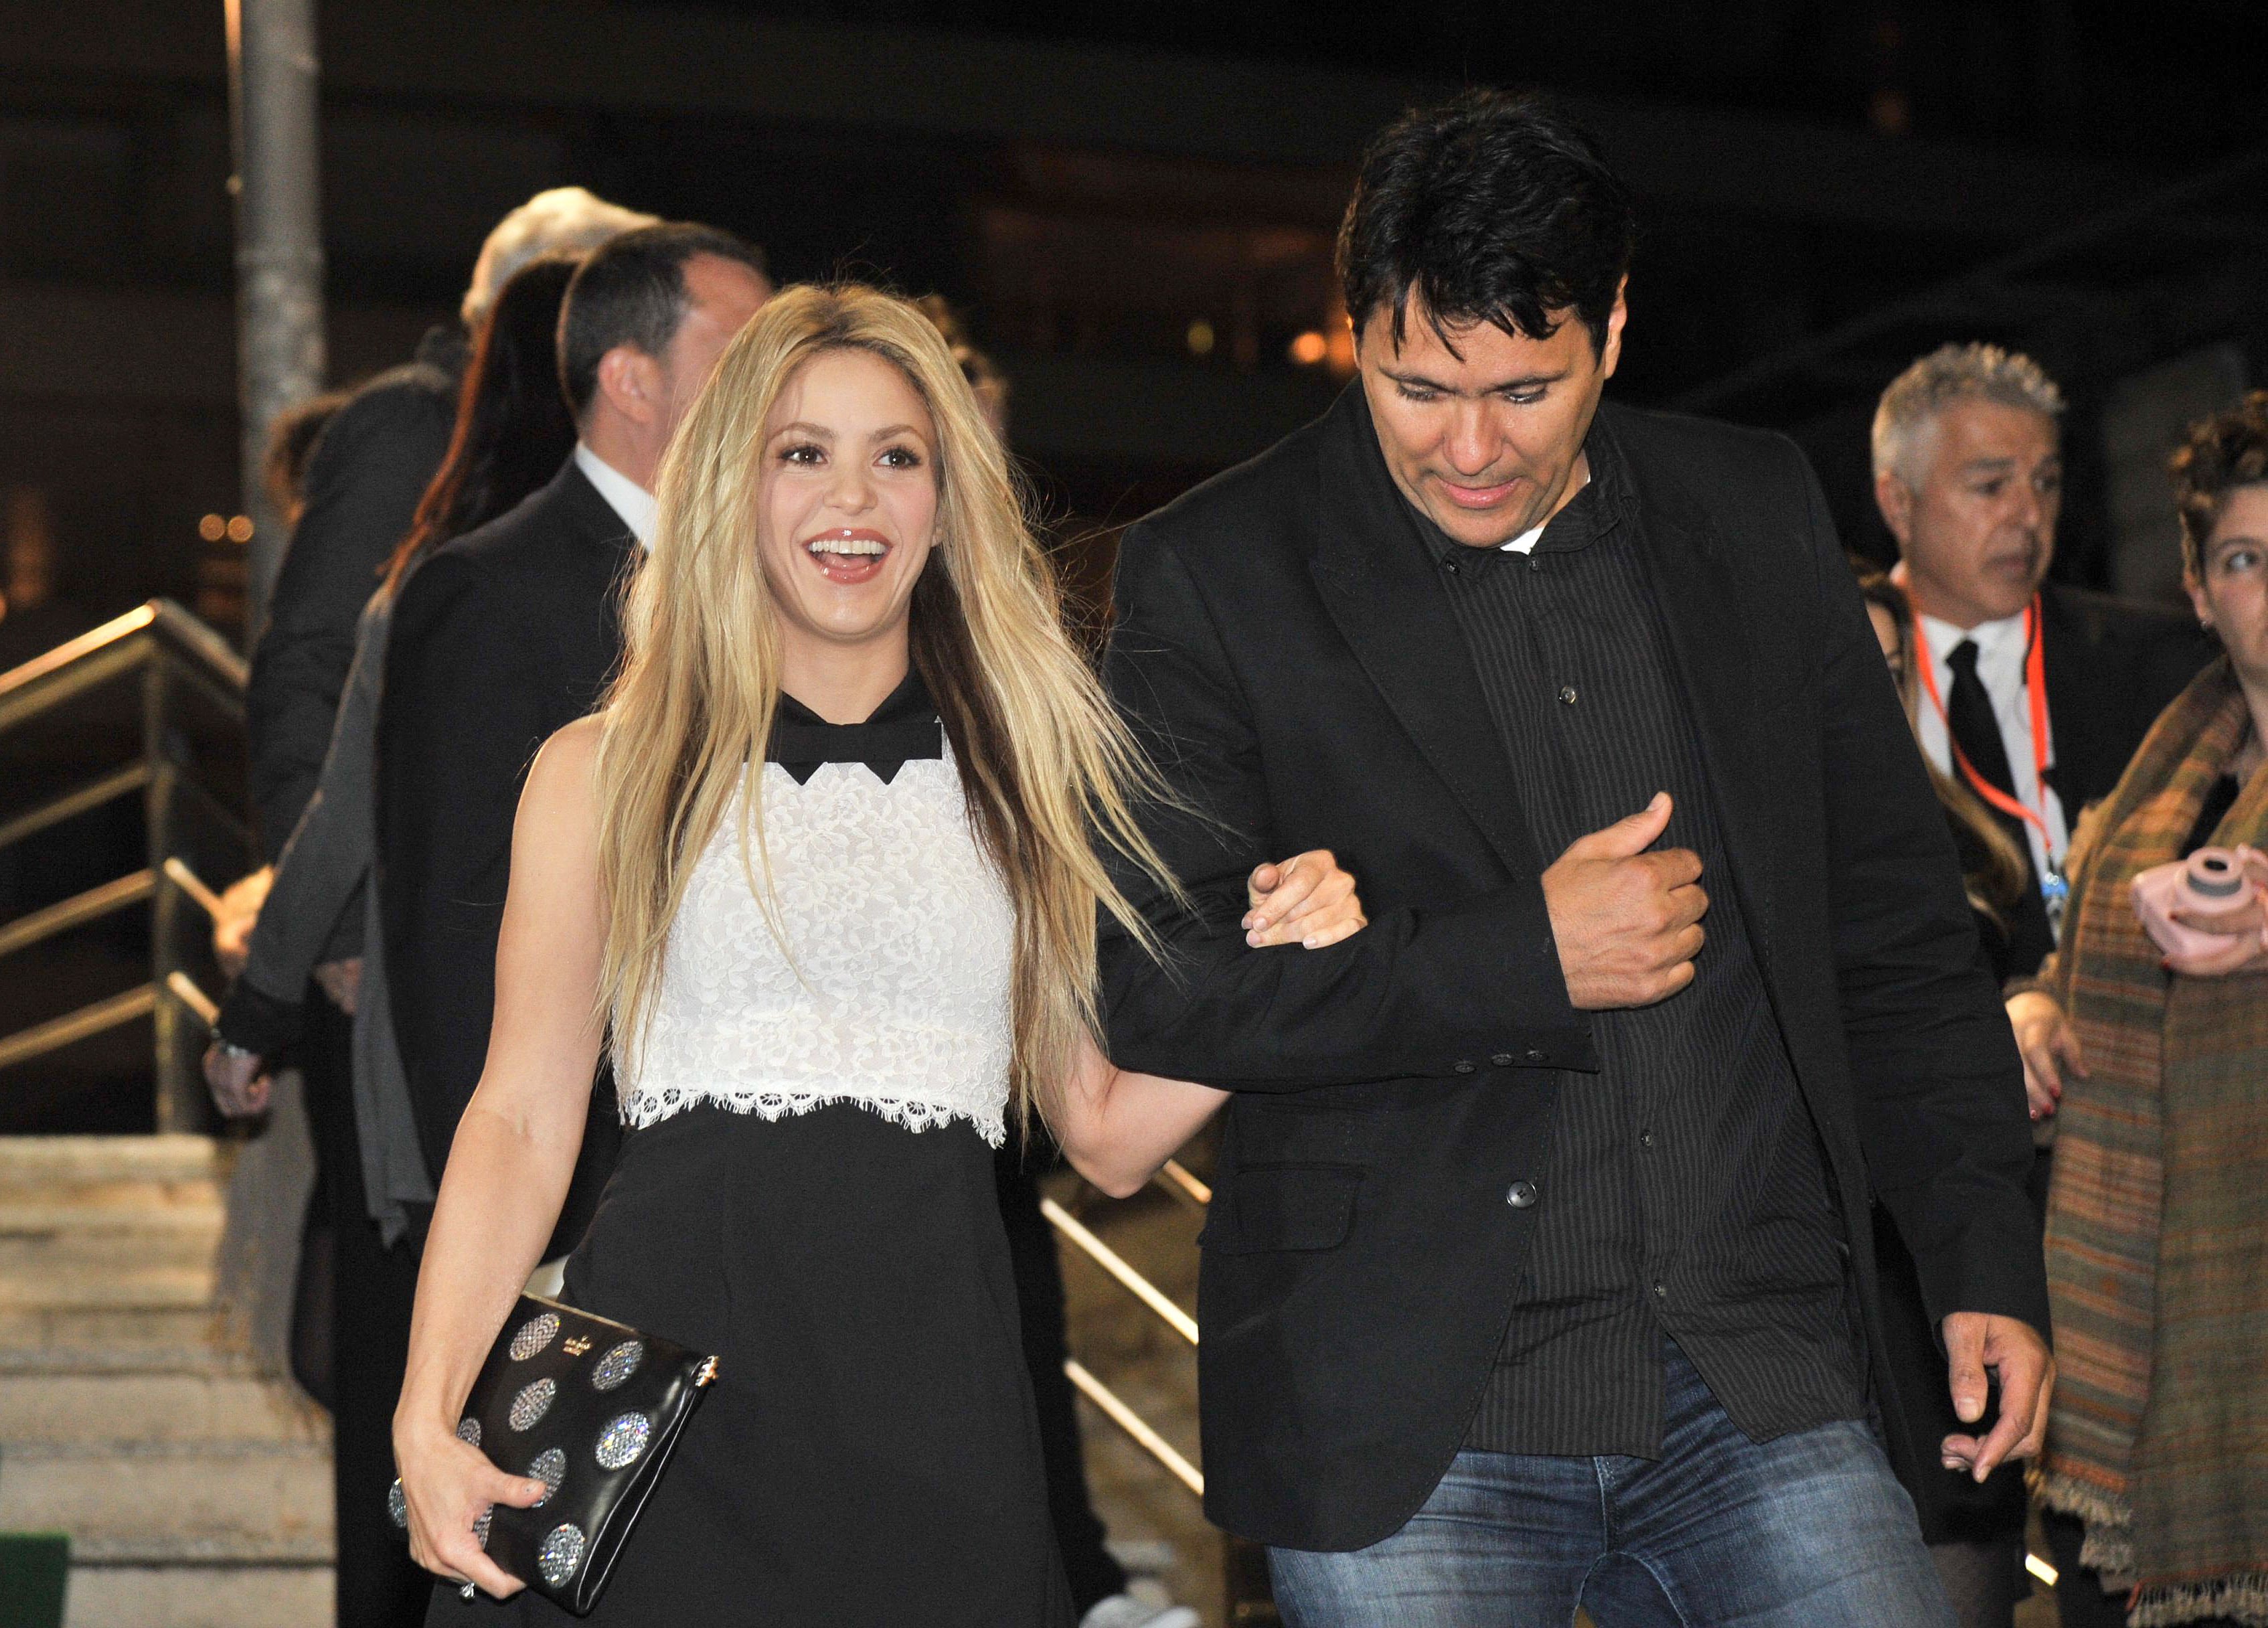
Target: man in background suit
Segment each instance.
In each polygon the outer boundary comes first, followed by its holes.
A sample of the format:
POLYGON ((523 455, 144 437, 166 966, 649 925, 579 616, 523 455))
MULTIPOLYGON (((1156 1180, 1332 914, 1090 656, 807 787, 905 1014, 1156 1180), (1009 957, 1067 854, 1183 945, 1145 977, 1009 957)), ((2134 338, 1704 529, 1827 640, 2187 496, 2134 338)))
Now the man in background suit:
POLYGON ((1324 418, 1134 527, 1123 544, 1107 681, 1180 796, 1145 821, 1196 909, 1124 878, 1168 952, 1162 965, 1108 924, 1100 962, 1113 1062, 1232 1090, 1202 1266, 1200 1373, 1208 1514, 1270 1548, 1278 1606, 1293 1628, 1566 1624, 1580 1600, 1614 1624, 1945 1624, 1946 1601, 1869 1416, 1904 1407, 1867 1352, 1879 1335, 1867 1201, 1879 1193, 1918 1257, 1965 1425, 1920 1462, 1889 1433, 1904 1475, 1978 1474, 2037 1447, 2047 1397, 2046 1287, 2021 1181, 2029 1160, 2017 1056, 1977 947, 1951 843, 1809 468, 1782 437, 1600 404, 1621 350, 1633 211, 1593 139, 1547 108, 1482 91, 1397 121, 1366 155, 1340 239, 1341 284, 1358 340, 1359 376, 1324 418), (1292 957, 1244 948, 1241 869, 1284 845, 1329 845, 1360 879, 1371 925, 1344 944, 1292 957))
MULTIPOLYGON (((2061 392, 2031 358, 1987 344, 1946 345, 1911 364, 1882 394, 1872 430, 1876 502, 1901 550, 1901 577, 1917 614, 1918 735, 1940 771, 1965 779, 1997 814, 2030 866, 2029 887, 2010 929, 2014 972, 2028 976, 2053 947, 2064 860, 2080 812, 2112 790, 2151 723, 2210 659, 2213 648, 2191 619, 2048 581, 2062 498, 2061 392), (2029 680, 2035 667, 2043 674, 2043 692, 2035 696, 2029 680)), ((2034 1099, 2039 1115, 2052 1114, 2054 1101, 2034 1099)))
MULTIPOLYGON (((1912 655, 1917 736, 1939 770, 1964 780, 1999 820, 2027 863, 2026 888, 2007 923, 2010 971, 2029 977, 2054 947, 2069 840, 2083 810, 2111 792, 2153 721, 2212 656, 2213 645, 2191 620, 2048 581, 2062 496, 2058 387, 2031 358, 1989 344, 1948 344, 1916 360, 1883 392, 1872 429, 1876 502, 1902 552, 1901 576, 1915 615, 1912 655)), ((2029 1587, 2022 1567, 2027 1499, 2021 1470, 2010 1465, 1983 1484, 1943 1481, 1916 1489, 1922 1529, 1965 1628, 2005 1628, 2029 1587)), ((1888 1316, 1884 1357, 1893 1368, 1917 1373, 1936 1359, 1913 1267, 1896 1239, 1880 1236, 1876 1251, 1888 1316)), ((2039 1145, 2028 1183, 2036 1211, 2043 1218, 2058 1086, 2026 1072, 2029 1105, 2039 1145)), ((1920 1443, 1952 1426, 1941 1398, 1908 1420, 1920 1443)))
MULTIPOLYGON (((578 427, 578 445, 555 480, 514 510, 435 552, 407 578, 394 613, 379 728, 377 888, 399 1042, 422 1142, 438 1188, 460 1118, 484 1063, 493 1000, 494 961, 508 877, 512 827, 524 774, 542 740, 597 704, 620 659, 619 594, 652 535, 655 475, 667 442, 729 342, 772 291, 758 252, 726 232, 674 222, 623 233, 593 253, 571 283, 561 318, 561 378, 578 427)), ((549 1256, 565 1254, 587 1220, 620 1139, 611 1084, 603 1072, 593 1094, 582 1159, 549 1256)))
MULTIPOLYGON (((411 363, 380 374, 357 390, 329 421, 307 467, 301 509, 254 656, 247 696, 251 788, 264 857, 272 865, 297 826, 318 783, 354 650, 359 617, 444 457, 453 431, 468 335, 485 320, 500 288, 520 266, 548 252, 578 253, 652 217, 606 203, 578 187, 541 193, 502 219, 485 239, 460 307, 460 324, 431 329, 411 363)), ((334 1416, 339 1628, 375 1628, 423 1621, 431 1580, 414 1565, 382 1510, 391 1469, 389 1381, 397 1385, 417 1264, 412 1249, 386 1248, 366 1204, 351 1101, 351 1012, 363 929, 359 910, 348 912, 305 1006, 306 1026, 296 1049, 319 1170, 307 1218, 293 1346, 295 1371, 320 1392, 334 1416)), ((264 870, 230 890, 253 907, 225 924, 242 946, 267 885, 264 870)))

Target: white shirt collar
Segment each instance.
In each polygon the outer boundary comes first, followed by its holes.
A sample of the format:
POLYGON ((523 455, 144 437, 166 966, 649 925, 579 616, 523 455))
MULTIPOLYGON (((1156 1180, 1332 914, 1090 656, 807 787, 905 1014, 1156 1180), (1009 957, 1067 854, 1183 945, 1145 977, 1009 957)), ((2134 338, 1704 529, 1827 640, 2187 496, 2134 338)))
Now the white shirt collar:
MULTIPOLYGON (((1547 517, 1546 520, 1498 546, 1500 551, 1512 552, 1526 555, 1533 551, 1552 517, 1547 517)), ((1587 465, 1583 481, 1576 490, 1580 492, 1590 483, 1590 475, 1587 465)))
POLYGON ((1951 652, 1964 640, 1973 641, 1978 649, 1977 669, 1979 679, 1996 701, 2023 689, 2026 646, 2026 614, 2022 612, 1964 630, 1925 614, 1920 620, 1940 677, 1949 673, 1951 652))
POLYGON ((651 550, 658 504, 653 495, 608 463, 584 443, 578 441, 573 454, 575 462, 644 548, 651 550))

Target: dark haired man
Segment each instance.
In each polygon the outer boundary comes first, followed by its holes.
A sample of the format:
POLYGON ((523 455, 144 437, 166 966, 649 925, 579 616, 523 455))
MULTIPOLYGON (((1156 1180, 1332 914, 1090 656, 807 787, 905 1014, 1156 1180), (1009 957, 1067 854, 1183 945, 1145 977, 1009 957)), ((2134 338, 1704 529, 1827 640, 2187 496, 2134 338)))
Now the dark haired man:
MULTIPOLYGON (((456 1127, 485 1057, 512 829, 522 776, 544 738, 591 709, 620 657, 616 592, 652 534, 655 473, 670 437, 730 341, 771 291, 759 253, 725 232, 690 224, 662 224, 623 233, 593 253, 570 284, 561 317, 561 383, 576 414, 579 443, 555 480, 517 508, 437 551, 405 580, 394 610, 379 728, 377 885, 398 1041, 428 1164, 438 1185, 456 1127)), ((551 1254, 563 1254, 587 1219, 619 1138, 609 1087, 595 1094, 582 1161, 551 1254)))
POLYGON ((1951 846, 1808 468, 1778 437, 1600 405, 1623 344, 1631 207, 1590 138, 1543 107, 1479 92, 1396 122, 1366 154, 1340 242, 1361 376, 1323 419, 1137 526, 1123 542, 1108 680, 1191 812, 1159 811, 1150 830, 1200 908, 1142 896, 1174 954, 1161 969, 1122 932, 1107 932, 1101 966, 1114 1060, 1233 1088, 1200 1291, 1208 1513, 1270 1546, 1279 1606, 1292 1624, 1565 1624, 1580 1599, 1602 1621, 1777 1627, 1947 1623, 1945 1599, 1869 1416, 1903 1417, 1867 1355, 1878 1324, 1867 1206, 1879 1194, 1919 1259, 1967 1433, 1905 1474, 1978 1473, 2037 1446, 2049 1373, 2044 1285, 2021 1180, 2029 1157, 2018 1059, 1975 947, 1951 846), (1281 842, 1330 846, 1361 879, 1372 925, 1329 951, 1242 957, 1232 880, 1281 842), (2002 1413, 1987 1429, 1987 1370, 1998 1371, 2002 1413))

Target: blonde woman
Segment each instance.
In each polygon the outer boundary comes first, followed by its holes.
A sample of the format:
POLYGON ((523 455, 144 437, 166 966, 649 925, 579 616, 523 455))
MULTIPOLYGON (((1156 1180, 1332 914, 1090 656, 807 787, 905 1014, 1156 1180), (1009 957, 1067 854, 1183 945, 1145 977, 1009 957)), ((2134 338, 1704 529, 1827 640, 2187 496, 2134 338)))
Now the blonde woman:
MULTIPOLYGON (((1076 1165, 1112 1190, 1130 1190, 1215 1109, 1219 1092, 1109 1070, 1090 1039, 1098 909, 1141 931, 1095 852, 1097 842, 1158 873, 1130 806, 1155 787, 1069 638, 998 442, 935 328, 913 306, 860 287, 794 289, 769 304, 730 348, 665 462, 657 544, 629 602, 626 667, 604 711, 555 735, 532 769, 517 822, 490 1053, 448 1162, 426 1251, 395 1440, 416 1558, 512 1602, 523 1622, 565 1620, 489 1561, 472 1533, 486 1504, 532 1505, 543 1484, 503 1471, 452 1433, 466 1393, 551 1227, 574 1160, 589 1080, 610 1028, 628 1138, 600 1213, 566 1269, 567 1299, 723 1358, 720 1374, 618 1562, 595 1617, 615 1623, 1055 1624, 1066 1621, 989 1149, 1012 1113, 1049 1116, 1076 1165)), ((1255 873, 1254 941, 1331 943, 1363 924, 1350 880, 1319 853, 1255 873)), ((490 1607, 441 1591, 431 1620, 493 1621, 490 1607)))

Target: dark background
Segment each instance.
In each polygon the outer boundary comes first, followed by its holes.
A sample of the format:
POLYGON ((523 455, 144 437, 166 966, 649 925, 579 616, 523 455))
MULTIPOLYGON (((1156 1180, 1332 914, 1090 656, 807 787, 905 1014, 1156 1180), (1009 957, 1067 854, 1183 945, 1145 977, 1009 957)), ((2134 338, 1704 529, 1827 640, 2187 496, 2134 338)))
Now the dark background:
MULTIPOLYGON (((541 187, 576 180, 630 205, 726 224, 764 245, 785 279, 854 272, 952 297, 1015 380, 1013 438, 1068 534, 1100 534, 1313 416, 1338 385, 1333 365, 1293 363, 1295 336, 1336 330, 1329 242, 1363 138, 1399 108, 1475 82, 1535 86, 1560 96, 1599 130, 1640 195, 1646 224, 1620 395, 1787 427, 1811 450, 1853 543, 1883 547, 1866 493, 1864 424, 1874 394, 1908 357, 1945 338, 1993 337, 2032 347, 2072 394, 2073 490, 2061 572, 2146 593, 2168 587, 2161 453, 2178 424, 2261 374, 2268 173, 2243 164, 2268 138, 2268 106, 2246 4, 1674 0, 1424 8, 968 3, 736 4, 713 0, 328 0, 320 9, 332 372, 343 383, 404 357, 427 322, 449 320, 482 234, 502 211, 541 187)), ((221 5, 175 0, 0 4, 0 667, 156 592, 234 615, 237 545, 202 541, 198 521, 237 512, 228 154, 221 5)))

